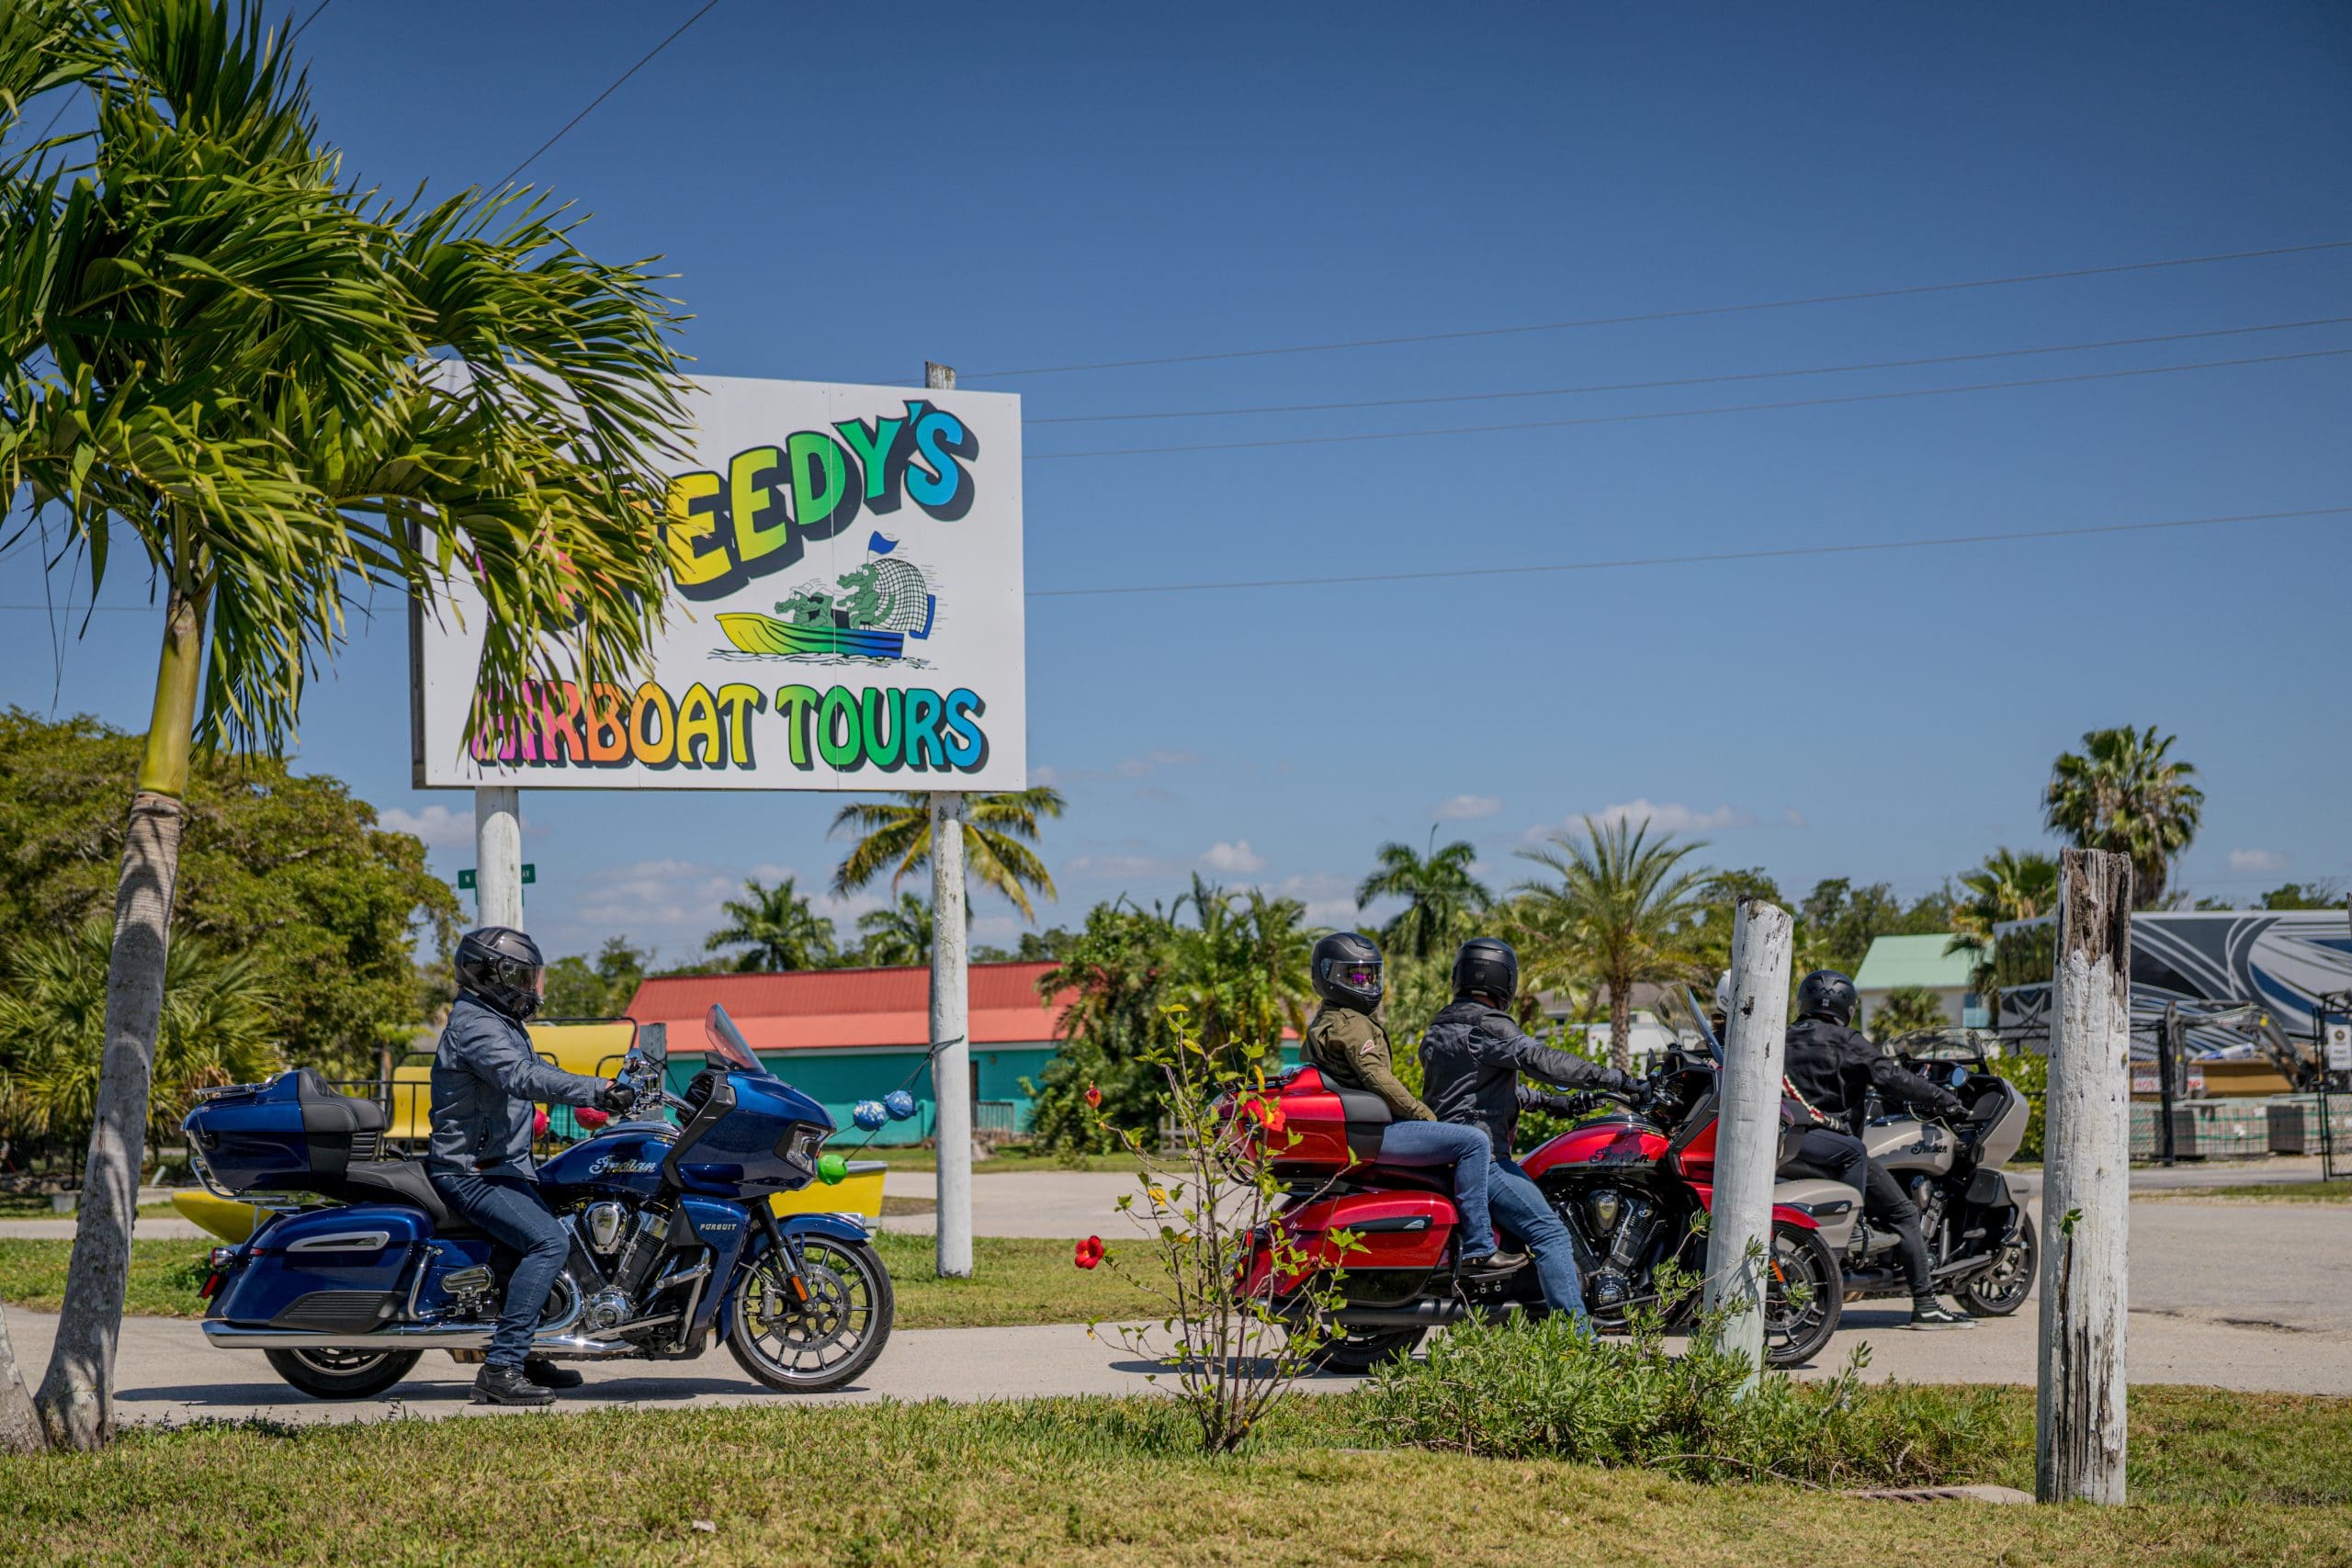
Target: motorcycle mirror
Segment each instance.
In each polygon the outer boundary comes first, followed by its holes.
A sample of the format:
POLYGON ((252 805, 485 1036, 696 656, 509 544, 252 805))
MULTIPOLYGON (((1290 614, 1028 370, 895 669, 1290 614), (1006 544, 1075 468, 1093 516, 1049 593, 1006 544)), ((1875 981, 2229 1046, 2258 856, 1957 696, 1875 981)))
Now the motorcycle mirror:
POLYGON ((643 1024, 638 1028, 635 1049, 648 1060, 657 1065, 665 1064, 667 1053, 666 1035, 666 1023, 658 1021, 643 1024))

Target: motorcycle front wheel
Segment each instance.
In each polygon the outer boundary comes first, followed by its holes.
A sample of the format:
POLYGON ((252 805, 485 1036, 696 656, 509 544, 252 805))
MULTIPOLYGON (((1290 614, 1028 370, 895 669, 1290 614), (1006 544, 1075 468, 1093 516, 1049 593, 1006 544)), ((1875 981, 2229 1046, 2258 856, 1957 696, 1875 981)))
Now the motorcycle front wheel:
POLYGON ((1836 1257, 1817 1231, 1785 1222, 1774 1224, 1765 1317, 1765 1361, 1775 1370, 1799 1366, 1810 1360, 1828 1343, 1841 1317, 1843 1292, 1842 1275, 1836 1257))
POLYGON ((414 1350, 389 1351, 324 1348, 314 1349, 270 1349, 264 1352, 266 1360, 284 1381, 313 1397, 331 1400, 364 1399, 381 1393, 401 1381, 415 1367, 423 1352, 414 1350))
POLYGON ((810 1294, 801 1303, 781 1258, 772 1250, 738 1272, 733 1287, 729 1349, 745 1371, 766 1386, 784 1393, 820 1393, 853 1382, 877 1358, 891 1329, 895 1310, 894 1292, 886 1269, 873 1247, 811 1235, 803 1242, 801 1274, 810 1294))
POLYGON ((2014 1314, 2029 1297, 2036 1279, 2038 1258, 2035 1228, 2030 1216, 2020 1216, 2018 1238, 1999 1253, 1989 1268, 1962 1283, 1956 1294, 1973 1316, 2005 1316, 2014 1314))

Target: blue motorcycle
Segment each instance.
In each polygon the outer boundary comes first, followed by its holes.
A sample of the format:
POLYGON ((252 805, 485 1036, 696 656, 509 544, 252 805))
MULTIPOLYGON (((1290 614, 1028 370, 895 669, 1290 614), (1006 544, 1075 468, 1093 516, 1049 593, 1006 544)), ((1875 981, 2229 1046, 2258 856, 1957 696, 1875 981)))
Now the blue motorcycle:
MULTIPOLYGON (((543 1164, 537 1182, 571 1236, 570 1257, 536 1331, 534 1354, 566 1359, 692 1359, 719 1337, 747 1373, 777 1392, 817 1393, 852 1383, 882 1352, 895 1316, 892 1284, 859 1216, 775 1213, 768 1198, 810 1183, 833 1122, 821 1107, 767 1072, 719 1006, 707 1016, 708 1064, 677 1097, 662 1089, 666 1042, 658 1027, 641 1031, 619 1075, 639 1096, 627 1116, 543 1164)), ((214 1191, 263 1204, 271 1213, 246 1242, 212 1252, 203 1333, 219 1348, 261 1350, 284 1381, 320 1399, 371 1398, 407 1376, 428 1348, 474 1360, 489 1347, 509 1258, 444 1203, 419 1161, 379 1156, 386 1113, 376 1102, 342 1096, 305 1068, 266 1082, 210 1090, 182 1122, 199 1176, 214 1191)))

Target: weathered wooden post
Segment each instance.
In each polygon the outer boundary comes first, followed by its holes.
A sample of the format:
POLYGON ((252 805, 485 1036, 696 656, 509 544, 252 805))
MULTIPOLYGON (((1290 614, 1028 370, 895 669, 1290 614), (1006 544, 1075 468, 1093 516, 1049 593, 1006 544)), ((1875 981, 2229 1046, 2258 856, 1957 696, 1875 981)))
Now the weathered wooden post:
POLYGON ((2041 1502, 2086 1501, 2120 1505, 2125 1500, 2127 1258, 2130 1134, 2130 921, 2133 883, 2130 861, 2120 853, 2070 849, 2063 852, 2046 1107, 2037 1413, 2037 1496, 2041 1502))
POLYGON ((1769 903, 1744 898, 1736 908, 1731 953, 1733 987, 1722 1070, 1717 1145, 1703 1301, 1709 1313, 1724 1310, 1718 1344, 1747 1356, 1751 1368, 1747 1386, 1754 1386, 1763 1362, 1766 1288, 1771 1254, 1771 1207, 1778 1156, 1779 1120, 1792 953, 1792 919, 1787 912, 1769 903))
MULTIPOLYGON (((971 1205, 972 1108, 969 1090, 968 992, 963 795, 948 790, 930 796, 933 891, 929 1028, 936 1119, 936 1206, 935 1271, 942 1277, 968 1277, 974 1272, 971 1205)), ((927 361, 924 383, 929 389, 952 389, 956 383, 954 368, 927 361)))

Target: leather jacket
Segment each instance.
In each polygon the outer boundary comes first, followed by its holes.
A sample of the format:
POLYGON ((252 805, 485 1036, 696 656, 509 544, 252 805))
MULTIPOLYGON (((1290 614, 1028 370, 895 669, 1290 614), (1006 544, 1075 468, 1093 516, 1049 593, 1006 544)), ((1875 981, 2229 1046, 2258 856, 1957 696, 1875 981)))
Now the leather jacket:
POLYGON ((1552 1097, 1520 1083, 1521 1073, 1568 1089, 1624 1089, 1630 1080, 1612 1069, 1543 1044, 1524 1033, 1509 1014, 1477 1000, 1458 999, 1439 1013, 1425 1032, 1419 1049, 1424 1070, 1424 1098, 1440 1120, 1478 1127, 1487 1132, 1498 1158, 1509 1160, 1520 1111, 1544 1107, 1552 1097))
POLYGON ((525 1029, 468 992, 458 995, 438 1043, 430 1076, 430 1135, 426 1163, 429 1174, 470 1174, 485 1170, 530 1177, 536 1172, 530 1146, 536 1101, 583 1106, 594 1103, 607 1085, 604 1078, 566 1072, 537 1058, 525 1029))
POLYGON ((1860 1032, 1817 1018, 1806 1018, 1791 1026, 1786 1036, 1784 1071, 1787 1080, 1805 1103, 1829 1118, 1837 1127, 1860 1136, 1864 1096, 1874 1087, 1885 1102, 1953 1119, 1965 1114, 1965 1106, 1955 1095, 1902 1066, 1860 1032))

